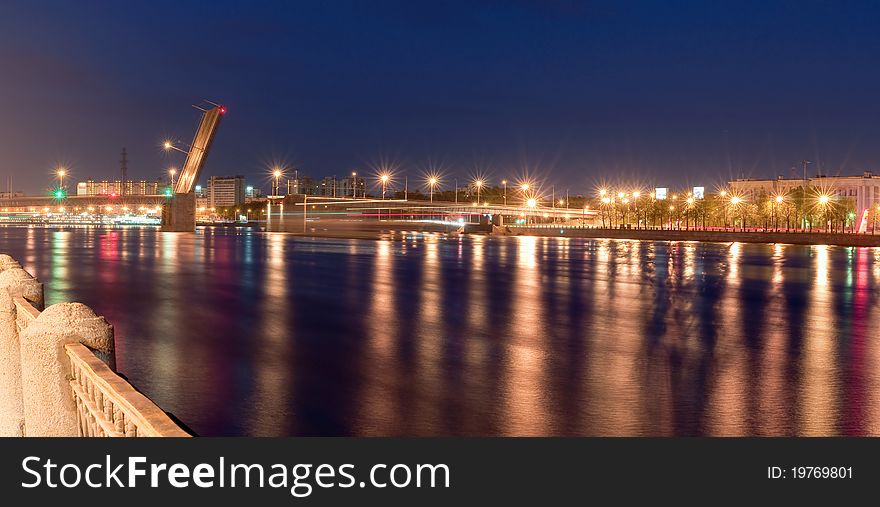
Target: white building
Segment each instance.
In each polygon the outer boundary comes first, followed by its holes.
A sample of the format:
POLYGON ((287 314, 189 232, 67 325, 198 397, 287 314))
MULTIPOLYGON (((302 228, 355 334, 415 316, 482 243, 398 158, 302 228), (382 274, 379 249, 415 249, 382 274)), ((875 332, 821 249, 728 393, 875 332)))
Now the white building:
POLYGON ((245 178, 242 176, 211 176, 208 180, 205 192, 208 208, 239 206, 245 202, 245 193, 246 189, 245 178))
POLYGON ((769 195, 785 194, 806 185, 808 190, 818 192, 839 200, 848 199, 855 203, 856 216, 861 217, 866 209, 876 209, 880 202, 880 175, 876 176, 867 170, 862 176, 820 176, 803 179, 788 179, 780 177, 776 179, 738 179, 727 183, 730 191, 744 197, 748 200, 753 200, 762 194, 769 195))

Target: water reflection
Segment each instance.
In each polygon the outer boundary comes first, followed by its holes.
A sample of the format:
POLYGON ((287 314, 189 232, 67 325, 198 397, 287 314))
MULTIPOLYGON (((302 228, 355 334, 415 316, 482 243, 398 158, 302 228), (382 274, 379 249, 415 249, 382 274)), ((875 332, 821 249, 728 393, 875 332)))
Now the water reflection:
POLYGON ((302 238, 240 229, 200 229, 196 235, 162 234, 153 229, 0 228, 1 245, 46 283, 47 303, 78 299, 91 305, 116 326, 120 369, 142 390, 202 435, 795 435, 878 434, 880 427, 880 323, 876 291, 880 278, 880 249, 815 246, 680 243, 517 237, 472 237, 414 232, 395 233, 380 241, 302 238))

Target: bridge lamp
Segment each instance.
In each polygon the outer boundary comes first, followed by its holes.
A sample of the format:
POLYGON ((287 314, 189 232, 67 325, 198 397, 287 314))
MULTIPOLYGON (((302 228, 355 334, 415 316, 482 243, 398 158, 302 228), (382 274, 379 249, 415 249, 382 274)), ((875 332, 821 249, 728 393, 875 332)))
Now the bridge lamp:
POLYGON ((784 200, 784 197, 781 195, 777 195, 775 198, 775 200, 777 204, 781 204, 784 200))
POLYGON ((823 206, 828 204, 830 200, 830 197, 827 195, 821 195, 818 200, 821 205, 823 205, 823 206))
POLYGON ((617 196, 620 200, 621 199, 625 196, 625 193, 623 192, 618 192, 617 196))
POLYGON ((719 196, 721 197, 725 197, 727 196, 727 192, 726 190, 722 190, 719 192, 719 196))
POLYGON ((175 150, 177 151, 188 155, 188 152, 174 145, 172 141, 166 139, 163 143, 163 148, 167 151, 171 150, 175 150))
POLYGON ((537 200, 534 198, 529 198, 527 201, 527 207, 531 208, 535 208, 537 205, 537 200))
POLYGON ((639 198, 641 194, 640 191, 633 191, 632 195, 634 199, 638 199, 639 198))
POLYGON ((734 206, 736 206, 741 203, 742 199, 738 196, 733 196, 732 198, 731 196, 730 203, 734 206))

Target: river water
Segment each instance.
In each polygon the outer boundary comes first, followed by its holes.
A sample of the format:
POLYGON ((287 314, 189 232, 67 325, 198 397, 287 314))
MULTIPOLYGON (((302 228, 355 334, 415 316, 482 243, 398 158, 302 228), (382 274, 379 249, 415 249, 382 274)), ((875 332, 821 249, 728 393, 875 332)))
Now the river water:
POLYGON ((162 233, 153 228, 1 228, 0 251, 12 254, 46 285, 46 302, 83 301, 116 326, 118 368, 133 384, 201 435, 880 435, 880 249, 842 247, 471 236, 398 232, 380 240, 309 238, 246 229, 200 228, 196 234, 162 233))

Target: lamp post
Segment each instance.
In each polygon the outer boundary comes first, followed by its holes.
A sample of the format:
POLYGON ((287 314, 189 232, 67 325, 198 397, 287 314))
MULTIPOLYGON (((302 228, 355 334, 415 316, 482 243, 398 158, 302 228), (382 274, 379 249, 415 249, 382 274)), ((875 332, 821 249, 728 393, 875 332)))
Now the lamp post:
POLYGON ((633 191, 632 193, 634 208, 635 212, 637 229, 641 229, 641 223, 638 204, 639 204, 640 191, 633 191))
POLYGON ((478 179, 474 181, 474 184, 477 190, 477 203, 481 202, 480 201, 481 189, 484 183, 482 179, 478 179))
MULTIPOLYGON (((739 196, 734 196, 730 198, 730 203, 734 210, 738 207, 742 200, 739 196)), ((745 229, 745 216, 744 211, 741 220, 742 220, 741 225, 741 230, 744 231, 745 229)), ((735 223, 734 225, 734 231, 735 229, 735 223)))
POLYGON ((380 176, 380 180, 382 187, 382 198, 384 201, 386 194, 386 190, 387 184, 390 179, 390 175, 386 173, 380 176))
POLYGON ((501 181, 504 189, 503 192, 503 203, 506 208, 507 204, 507 181, 506 179, 501 181))
MULTIPOLYGON (((689 216, 690 210, 691 210, 694 204, 695 200, 693 197, 688 197, 686 200, 687 205, 685 210, 686 220, 686 230, 689 230, 689 223, 690 225, 689 216)), ((695 229, 696 227, 696 219, 695 221, 695 229)))
POLYGON ((818 201, 823 211, 824 225, 825 232, 827 232, 828 222, 828 216, 827 211, 828 205, 830 201, 830 197, 827 195, 820 195, 818 201))
POLYGON ((353 198, 356 198, 357 177, 357 172, 353 170, 352 175, 352 180, 353 198))
POLYGON ((188 155, 190 153, 189 152, 180 148, 176 146, 175 146, 173 142, 169 140, 165 140, 163 144, 163 148, 167 151, 170 150, 174 150, 188 155))
POLYGON ((774 200, 775 200, 774 211, 774 230, 778 233, 778 219, 779 207, 783 202, 785 198, 781 195, 777 195, 774 200))
POLYGON ((279 168, 276 168, 273 173, 274 179, 274 186, 273 195, 277 197, 279 195, 280 187, 280 178, 283 173, 279 168))
POLYGON ((59 187, 62 191, 64 190, 64 186, 63 179, 66 173, 66 171, 63 167, 59 167, 57 170, 56 174, 58 175, 59 181, 59 187))
POLYGON ((537 204, 537 199, 533 198, 528 198, 526 202, 527 207, 531 210, 530 215, 534 215, 534 209, 536 208, 537 204))
POLYGON ((429 183, 430 203, 433 203, 433 197, 434 189, 438 182, 438 178, 433 176, 431 178, 430 176, 428 183, 429 183))
POLYGON ((169 172, 172 190, 174 187, 174 177, 176 173, 176 169, 172 168, 168 170, 170 171, 169 172))
MULTIPOLYGON (((726 219, 727 211, 727 207, 724 205, 722 205, 723 221, 724 230, 727 231, 727 217, 726 219)), ((726 197, 727 193, 726 190, 721 190, 718 195, 722 200, 726 197)))

